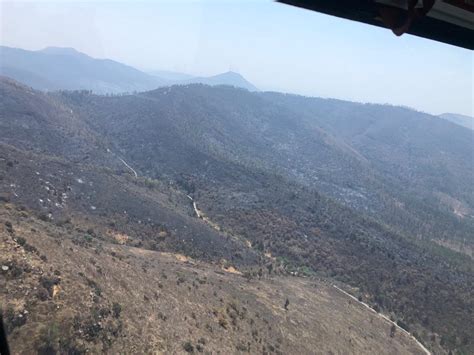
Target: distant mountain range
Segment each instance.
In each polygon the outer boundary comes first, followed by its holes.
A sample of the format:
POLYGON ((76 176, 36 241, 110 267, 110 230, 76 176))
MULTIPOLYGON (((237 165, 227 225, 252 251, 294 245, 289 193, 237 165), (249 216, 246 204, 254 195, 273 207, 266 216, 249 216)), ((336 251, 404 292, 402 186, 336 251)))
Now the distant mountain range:
POLYGON ((153 70, 151 71, 147 71, 148 74, 167 80, 172 82, 176 81, 187 80, 191 79, 195 77, 194 75, 178 72, 173 71, 161 70, 153 70))
POLYGON ((129 66, 107 59, 97 59, 90 57, 71 48, 61 48, 51 47, 38 51, 29 51, 21 49, 5 47, 0 47, 1 62, 0 69, 1 74, 20 81, 36 89, 45 90, 54 90, 65 89, 69 90, 82 89, 91 90, 97 93, 112 93, 138 91, 152 89, 165 84, 164 80, 149 75, 129 66))
POLYGON ((465 127, 469 129, 474 130, 474 118, 469 116, 465 115, 450 113, 445 113, 438 116, 458 125, 465 127))
POLYGON ((101 94, 112 93, 118 93, 153 90, 159 87, 183 84, 200 83, 210 85, 226 85, 243 88, 252 91, 257 91, 256 87, 239 74, 234 72, 229 72, 209 77, 194 77, 188 74, 164 71, 157 71, 146 73, 130 66, 108 59, 99 59, 93 58, 72 48, 49 47, 38 51, 32 51, 15 48, 0 46, 0 75, 12 78, 28 85, 35 89, 51 91, 58 90, 91 90, 95 93, 101 94))

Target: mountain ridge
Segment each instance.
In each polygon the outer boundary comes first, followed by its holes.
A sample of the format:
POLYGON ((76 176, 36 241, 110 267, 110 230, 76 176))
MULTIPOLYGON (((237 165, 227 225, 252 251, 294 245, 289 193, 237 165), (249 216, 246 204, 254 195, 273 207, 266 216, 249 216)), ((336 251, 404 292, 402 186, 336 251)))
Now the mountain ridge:
POLYGON ((474 131, 474 118, 470 116, 452 113, 444 113, 437 116, 440 117, 451 122, 474 131))
POLYGON ((70 48, 65 49, 53 47, 38 51, 31 51, 1 46, 0 51, 1 64, 0 69, 0 75, 17 77, 20 72, 24 83, 40 90, 91 90, 98 93, 112 93, 128 91, 141 91, 154 88, 162 85, 162 81, 158 78, 150 76, 132 67, 107 59, 96 59, 70 48), (33 73, 35 77, 30 77, 28 73, 33 73))
POLYGON ((137 92, 152 90, 159 87, 175 85, 186 85, 192 83, 201 83, 209 85, 229 85, 254 91, 258 89, 241 75, 233 72, 227 72, 208 77, 196 77, 186 74, 161 71, 164 77, 160 77, 160 71, 146 73, 130 66, 111 59, 97 59, 69 47, 47 47, 41 50, 33 51, 4 46, 0 46, 0 75, 8 76, 39 90, 91 90, 95 93, 102 94, 107 94, 137 92))

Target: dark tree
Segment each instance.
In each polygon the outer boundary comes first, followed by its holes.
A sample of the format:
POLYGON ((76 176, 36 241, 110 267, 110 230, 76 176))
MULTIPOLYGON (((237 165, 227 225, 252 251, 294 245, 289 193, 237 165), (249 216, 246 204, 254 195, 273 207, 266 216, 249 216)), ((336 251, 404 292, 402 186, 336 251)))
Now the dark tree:
POLYGON ((393 337, 395 336, 396 328, 396 327, 393 323, 390 330, 390 337, 394 338, 393 337))

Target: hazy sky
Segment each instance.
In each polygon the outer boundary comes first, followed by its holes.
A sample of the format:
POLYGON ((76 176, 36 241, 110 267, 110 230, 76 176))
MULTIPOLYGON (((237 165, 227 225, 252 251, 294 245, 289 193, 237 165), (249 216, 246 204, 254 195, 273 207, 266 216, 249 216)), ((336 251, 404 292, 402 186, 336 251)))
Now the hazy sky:
POLYGON ((313 96, 331 97, 356 101, 401 104, 431 113, 454 112, 473 115, 473 57, 471 51, 408 35, 397 38, 390 31, 264 0, 244 1, 124 1, 59 1, 53 2, 33 1, 25 2, 0 0, 1 5, 0 44, 34 50, 50 46, 72 47, 94 57, 109 58, 144 69, 163 69, 202 75, 212 75, 232 69, 239 72, 260 89, 290 92, 313 96))

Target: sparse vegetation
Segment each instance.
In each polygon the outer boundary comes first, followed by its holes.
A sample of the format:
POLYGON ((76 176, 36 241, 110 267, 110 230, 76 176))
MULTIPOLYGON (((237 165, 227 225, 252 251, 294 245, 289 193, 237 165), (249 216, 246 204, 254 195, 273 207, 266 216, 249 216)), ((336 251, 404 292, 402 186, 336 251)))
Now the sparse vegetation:
POLYGON ((121 314, 122 308, 122 307, 119 303, 115 302, 114 302, 112 306, 112 311, 115 318, 119 318, 121 314))
POLYGON ((25 238, 21 237, 17 237, 16 240, 19 245, 23 246, 27 243, 26 242, 25 238))
POLYGON ((195 352, 194 351, 194 347, 193 344, 189 341, 188 341, 183 344, 183 348, 186 352, 191 353, 195 352))
POLYGON ((12 223, 10 221, 6 221, 5 224, 6 229, 9 233, 13 233, 14 232, 12 223))
POLYGON ((10 333, 16 328, 23 326, 27 321, 27 315, 22 312, 15 311, 13 307, 9 306, 2 312, 3 314, 3 318, 5 327, 5 331, 8 333, 6 334, 10 333))

